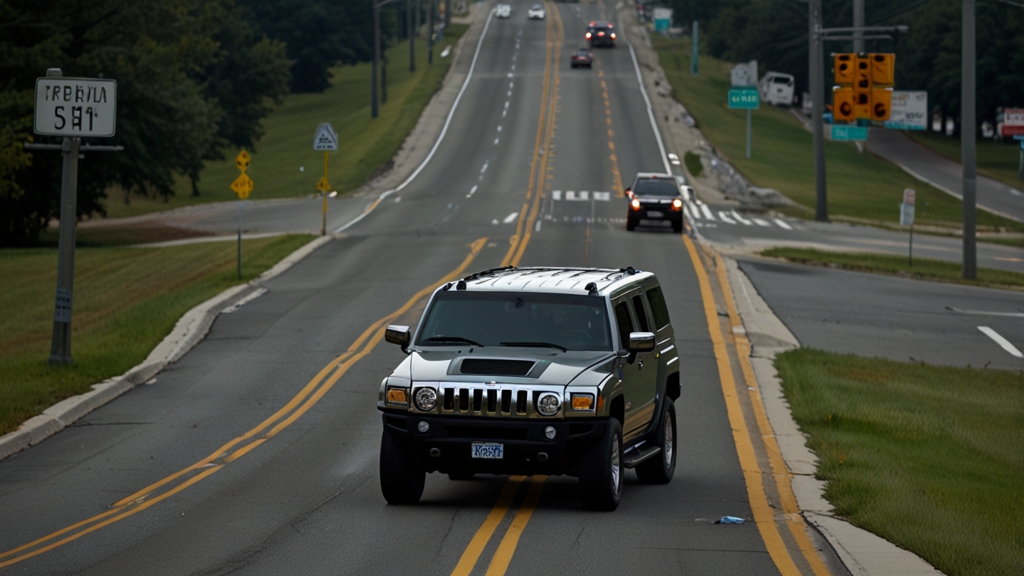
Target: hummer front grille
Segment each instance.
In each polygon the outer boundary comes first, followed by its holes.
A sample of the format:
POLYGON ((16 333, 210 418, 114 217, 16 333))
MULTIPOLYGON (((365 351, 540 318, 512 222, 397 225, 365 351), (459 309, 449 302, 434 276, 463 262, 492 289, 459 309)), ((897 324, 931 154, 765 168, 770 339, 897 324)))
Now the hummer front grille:
POLYGON ((476 416, 511 417, 542 417, 535 411, 535 405, 542 393, 549 392, 555 393, 561 398, 563 394, 561 387, 541 388, 479 384, 451 383, 439 384, 438 391, 441 414, 476 416))

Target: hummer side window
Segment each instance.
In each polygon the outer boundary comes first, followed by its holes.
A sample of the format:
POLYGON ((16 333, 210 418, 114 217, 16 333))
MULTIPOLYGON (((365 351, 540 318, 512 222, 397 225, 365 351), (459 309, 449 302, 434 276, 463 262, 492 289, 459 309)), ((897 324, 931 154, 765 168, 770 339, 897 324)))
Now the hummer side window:
POLYGON ((614 310, 620 338, 620 343, 623 348, 628 347, 630 334, 633 330, 632 322, 626 302, 623 301, 616 304, 614 310))
POLYGON ((660 286, 646 291, 648 300, 654 319, 656 328, 659 330, 669 324, 669 316, 662 291, 660 286))
POLYGON ((633 309, 639 325, 639 331, 648 332, 652 331, 650 328, 646 312, 643 304, 641 295, 637 294, 631 298, 633 309))

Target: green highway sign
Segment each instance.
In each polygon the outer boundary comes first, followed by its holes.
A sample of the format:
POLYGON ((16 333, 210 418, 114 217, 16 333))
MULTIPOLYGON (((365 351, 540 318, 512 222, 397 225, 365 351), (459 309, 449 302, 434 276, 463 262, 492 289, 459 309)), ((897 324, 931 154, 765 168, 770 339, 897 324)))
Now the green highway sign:
POLYGON ((730 89, 728 93, 728 107, 731 109, 759 109, 759 95, 757 87, 753 88, 746 88, 730 89))
POLYGON ((832 140, 837 141, 866 141, 868 136, 868 127, 850 125, 834 124, 832 127, 832 140))

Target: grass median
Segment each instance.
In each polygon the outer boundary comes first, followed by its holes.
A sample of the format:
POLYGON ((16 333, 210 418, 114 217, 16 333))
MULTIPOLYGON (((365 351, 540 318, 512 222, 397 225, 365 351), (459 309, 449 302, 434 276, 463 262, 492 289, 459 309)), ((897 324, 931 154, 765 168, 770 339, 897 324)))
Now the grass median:
MULTIPOLYGON (((318 194, 315 185, 324 172, 323 153, 312 150, 314 134, 319 123, 330 122, 338 134, 339 151, 329 153, 329 182, 342 194, 355 190, 388 164, 415 126, 427 104, 440 87, 453 59, 453 51, 445 58, 439 58, 445 48, 453 47, 469 26, 453 24, 434 48, 433 64, 427 65, 427 43, 422 37, 416 44, 416 73, 409 72, 408 43, 398 43, 387 50, 387 102, 380 102, 378 119, 371 119, 371 67, 370 63, 334 68, 331 87, 319 94, 293 94, 263 122, 265 134, 251 153, 251 162, 247 172, 255 184, 250 200, 293 198, 318 194)), ((237 200, 229 185, 240 174, 233 161, 239 150, 228 150, 224 161, 208 162, 200 177, 200 196, 192 197, 191 182, 186 176, 178 179, 175 195, 167 200, 133 195, 125 205, 123 193, 111 191, 105 205, 110 218, 139 215, 202 203, 237 200)))
POLYGON ((779 355, 775 361, 794 419, 808 438, 807 444, 818 455, 817 478, 827 481, 825 495, 839 516, 917 554, 949 576, 1019 574, 1024 564, 1024 439, 1024 372, 940 367, 834 354, 810 349, 799 349, 779 355))
MULTIPOLYGON (((235 242, 211 242, 159 248, 79 248, 76 252, 72 346, 73 366, 48 366, 53 323, 53 295, 56 284, 57 252, 49 249, 0 249, 0 308, 5 311, 0 320, 0 436, 60 400, 89 390, 91 385, 123 373, 144 360, 187 310, 240 282, 237 277, 237 246, 235 242)), ((306 235, 288 235, 243 241, 242 282, 255 278, 314 237, 306 235)))
POLYGON ((912 277, 920 279, 996 288, 1024 289, 1024 273, 988 268, 977 268, 977 280, 969 280, 962 278, 962 268, 960 263, 929 259, 915 258, 911 267, 908 257, 870 253, 852 253, 825 251, 801 248, 778 247, 759 252, 762 256, 782 259, 803 264, 831 266, 850 270, 912 277))
MULTIPOLYGON (((746 111, 727 109, 731 64, 705 56, 700 57, 700 74, 695 77, 690 74, 690 43, 686 38, 671 39, 652 34, 652 41, 675 97, 685 105, 706 138, 749 180, 758 186, 777 189, 799 205, 781 210, 793 216, 813 218, 816 200, 812 135, 788 109, 764 104, 752 114, 752 159, 745 158, 746 135, 746 111)), ((917 190, 916 223, 959 229, 962 218, 962 204, 956 198, 914 179, 895 166, 868 153, 860 153, 853 144, 827 141, 825 145, 829 214, 832 219, 888 225, 898 224, 903 190, 908 187, 917 190)), ((994 231, 1001 228, 1024 231, 1024 224, 978 210, 977 229, 994 231)))

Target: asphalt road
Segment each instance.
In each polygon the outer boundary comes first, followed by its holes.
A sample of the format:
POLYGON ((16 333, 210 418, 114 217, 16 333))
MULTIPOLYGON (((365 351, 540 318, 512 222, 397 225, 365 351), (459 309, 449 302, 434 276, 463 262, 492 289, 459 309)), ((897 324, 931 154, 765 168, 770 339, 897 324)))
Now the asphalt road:
POLYGON ((1024 346, 1024 300, 1019 292, 960 286, 755 259, 739 259, 740 266, 762 297, 803 346, 857 356, 889 358, 903 362, 923 362, 934 365, 1024 371, 1024 359, 1005 348, 989 333, 993 332, 1011 344, 1018 354, 1024 346))
POLYGON ((613 515, 582 512, 572 477, 525 481, 512 508, 533 511, 511 554, 503 552, 514 514, 508 514, 482 551, 475 574, 507 561, 507 573, 778 573, 756 525, 715 525, 711 521, 725 515, 753 517, 730 426, 695 273, 680 236, 655 229, 626 233, 621 177, 662 167, 627 47, 598 51, 594 70, 570 70, 567 62, 582 37, 585 20, 602 16, 602 4, 557 5, 562 17, 526 22, 526 1, 520 1, 511 19, 490 21, 474 75, 444 143, 416 180, 342 235, 267 285, 268 292, 216 320, 207 339, 149 383, 133 390, 43 443, 0 463, 0 564, 18 557, 10 552, 25 544, 33 555, 0 570, 16 574, 110 574, 453 573, 509 480, 490 476, 460 483, 432 474, 420 506, 388 507, 379 493, 377 469, 381 424, 376 402, 379 382, 403 356, 397 348, 361 336, 377 321, 414 324, 424 303, 423 290, 443 278, 503 264, 632 267, 655 271, 665 286, 685 372, 679 408, 680 466, 669 486, 643 486, 630 471, 623 505, 613 515), (535 510, 521 500, 539 491, 535 510))
MULTIPOLYGON (((871 151, 896 164, 919 179, 923 179, 952 195, 961 198, 963 191, 963 176, 961 164, 950 160, 916 143, 900 131, 886 130, 871 130, 867 144, 871 151)), ((976 180, 976 201, 978 207, 1020 221, 1024 221, 1024 193, 1018 188, 1013 187, 979 174, 976 180)))

